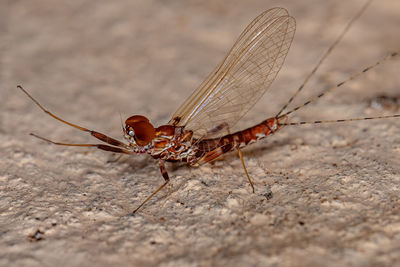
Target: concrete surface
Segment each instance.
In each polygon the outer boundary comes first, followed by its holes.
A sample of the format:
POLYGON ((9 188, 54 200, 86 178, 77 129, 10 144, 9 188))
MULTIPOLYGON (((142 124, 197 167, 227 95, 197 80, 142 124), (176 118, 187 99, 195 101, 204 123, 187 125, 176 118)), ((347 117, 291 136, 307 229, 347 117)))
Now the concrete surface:
MULTIPOLYGON (((122 157, 88 148, 67 148, 50 145, 28 135, 32 132, 63 142, 95 142, 90 136, 61 124, 43 113, 16 88, 17 83, 23 85, 44 105, 63 118, 118 138, 122 136, 120 118, 135 114, 147 115, 156 125, 167 122, 174 111, 220 60, 246 25, 262 11, 275 6, 286 7, 297 20, 297 33, 287 60, 278 78, 266 95, 238 126, 245 127, 259 122, 282 106, 348 21, 359 9, 364 1, 257 1, 156 1, 101 1, 13 1, 1 0, 0 5, 0 229, 0 266, 7 266, 340 266, 392 266, 400 264, 400 120, 396 119, 316 126, 288 127, 274 136, 244 150, 249 172, 255 183, 256 193, 252 194, 237 156, 231 155, 214 164, 195 168, 168 164, 171 185, 159 194, 134 217, 128 214, 162 182, 156 162, 146 156, 122 157)), ((347 35, 298 99, 298 104, 389 53, 400 49, 400 1, 384 0, 374 2, 347 35)), ((400 91, 399 58, 388 62, 295 115, 291 120, 337 119, 389 114, 394 110, 368 104, 379 95, 398 96, 400 91)))

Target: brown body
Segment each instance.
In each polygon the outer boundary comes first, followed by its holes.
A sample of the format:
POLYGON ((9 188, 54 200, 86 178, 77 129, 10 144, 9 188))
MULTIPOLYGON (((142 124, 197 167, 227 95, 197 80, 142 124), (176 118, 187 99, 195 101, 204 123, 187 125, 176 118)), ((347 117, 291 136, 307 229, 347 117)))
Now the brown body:
POLYGON ((247 172, 240 149, 277 131, 283 126, 323 123, 327 123, 400 117, 400 114, 374 117, 337 120, 301 122, 285 122, 288 115, 314 102, 319 98, 370 70, 386 60, 396 57, 399 53, 392 53, 382 59, 358 72, 307 101, 303 104, 284 113, 287 107, 304 87, 350 26, 363 12, 370 2, 369 0, 354 17, 293 95, 275 116, 247 129, 230 134, 222 135, 216 135, 223 129, 229 130, 257 101, 269 87, 279 71, 287 54, 294 35, 295 27, 295 21, 284 8, 273 8, 264 12, 254 19, 245 29, 222 62, 174 114, 169 124, 155 128, 145 116, 135 115, 128 118, 125 123, 124 133, 128 144, 115 139, 103 134, 69 122, 55 115, 46 109, 26 91, 22 87, 18 86, 39 108, 55 119, 77 129, 88 133, 106 144, 74 144, 57 142, 32 134, 40 139, 57 145, 87 147, 95 147, 107 151, 126 154, 146 153, 158 160, 160 170, 165 182, 138 206, 134 213, 158 192, 168 184, 169 178, 164 162, 168 161, 177 162, 186 162, 191 165, 198 165, 212 161, 226 153, 237 150, 248 179, 254 192, 254 186, 247 172), (207 136, 220 136, 217 138, 207 138, 207 136))
POLYGON ((202 140, 198 143, 197 164, 201 164, 212 161, 224 154, 244 147, 261 139, 279 130, 281 126, 278 121, 274 118, 270 118, 254 126, 247 129, 223 136, 221 138, 207 139, 202 140))
POLYGON ((154 138, 152 142, 152 147, 148 149, 148 153, 154 158, 172 162, 178 162, 176 161, 186 162, 190 163, 196 160, 195 158, 196 154, 194 149, 192 149, 192 132, 184 130, 184 128, 180 126, 163 125, 155 129, 157 130, 154 138))
POLYGON ((168 125, 161 126, 155 129, 155 136, 150 147, 147 148, 147 152, 154 158, 172 162, 186 162, 192 165, 200 165, 214 160, 224 154, 238 149, 255 142, 277 131, 281 126, 275 118, 270 118, 254 126, 247 129, 223 136, 219 138, 195 140, 192 133, 193 132, 184 130, 184 127, 168 125))

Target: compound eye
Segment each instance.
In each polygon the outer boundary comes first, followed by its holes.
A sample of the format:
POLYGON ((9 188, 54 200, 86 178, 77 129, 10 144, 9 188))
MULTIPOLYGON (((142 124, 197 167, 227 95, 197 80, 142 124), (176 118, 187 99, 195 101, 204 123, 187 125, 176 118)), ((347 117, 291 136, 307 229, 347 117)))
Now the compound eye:
POLYGON ((139 115, 134 115, 132 116, 127 119, 126 118, 125 124, 129 126, 130 126, 135 123, 140 122, 149 122, 149 121, 146 117, 139 115))
POLYGON ((136 143, 140 146, 144 146, 148 144, 152 141, 155 136, 155 130, 153 126, 150 123, 146 122, 139 122, 134 124, 134 132, 135 136, 134 136, 136 143))
POLYGON ((135 138, 136 144, 140 146, 145 146, 150 143, 155 136, 155 129, 153 126, 146 117, 138 115, 137 115, 129 117, 126 121, 127 134, 135 138))

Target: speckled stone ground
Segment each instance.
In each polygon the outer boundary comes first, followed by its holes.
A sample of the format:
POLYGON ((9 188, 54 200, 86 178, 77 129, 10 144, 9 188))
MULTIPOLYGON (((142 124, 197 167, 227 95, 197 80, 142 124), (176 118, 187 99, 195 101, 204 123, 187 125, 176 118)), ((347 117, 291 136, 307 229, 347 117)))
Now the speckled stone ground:
MULTIPOLYGON (((2 1, 0 7, 0 265, 8 266, 245 266, 392 266, 400 264, 400 120, 396 119, 316 126, 288 127, 274 136, 244 150, 249 172, 255 183, 256 193, 252 194, 237 156, 229 155, 223 161, 197 168, 168 165, 172 183, 134 217, 127 215, 162 182, 156 163, 147 156, 121 157, 92 149, 56 147, 29 136, 30 131, 63 142, 94 142, 89 136, 49 118, 15 88, 17 84, 23 85, 47 107, 65 119, 121 138, 120 115, 144 114, 157 125, 166 122, 177 107, 218 63, 245 26, 262 11, 274 6, 284 6, 297 19, 297 33, 284 67, 270 90, 238 126, 247 127, 275 113, 285 102, 364 1, 257 1, 158 1, 102 1, 79 0, 71 1, 2 1)), ((400 47, 400 2, 396 0, 375 1, 349 32, 295 103, 300 103, 400 47)), ((373 116, 394 113, 397 107, 381 109, 369 101, 382 94, 392 97, 400 95, 400 60, 396 59, 382 65, 294 116, 291 121, 373 116)))

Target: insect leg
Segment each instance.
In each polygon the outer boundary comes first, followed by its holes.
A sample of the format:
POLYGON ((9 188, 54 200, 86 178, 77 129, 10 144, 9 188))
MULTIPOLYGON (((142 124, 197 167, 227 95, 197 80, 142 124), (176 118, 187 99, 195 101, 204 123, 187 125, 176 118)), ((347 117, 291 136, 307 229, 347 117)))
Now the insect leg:
POLYGON ((155 191, 144 200, 132 213, 133 214, 134 214, 147 202, 155 195, 167 185, 169 181, 169 177, 166 169, 164 164, 164 160, 159 160, 159 165, 161 173, 165 181, 163 185, 162 185, 155 191))
POLYGON ((116 153, 130 154, 134 154, 135 153, 122 148, 101 144, 76 144, 66 143, 56 142, 43 137, 39 136, 35 134, 31 133, 30 135, 31 135, 37 138, 55 145, 68 146, 87 147, 96 147, 99 149, 116 153))
POLYGON ((128 146, 122 142, 107 136, 104 134, 91 130, 85 128, 69 122, 62 119, 43 107, 40 103, 27 92, 23 87, 18 85, 17 88, 19 89, 27 95, 40 109, 50 116, 59 121, 77 129, 83 131, 90 133, 92 136, 102 141, 111 145, 126 148, 128 148, 128 146))
POLYGON ((247 171, 244 161, 243 155, 240 149, 238 147, 238 156, 240 157, 243 168, 250 184, 252 188, 253 193, 255 193, 254 185, 247 171))
MULTIPOLYGON (((238 156, 239 156, 244 170, 248 180, 252 188, 253 193, 255 193, 254 185, 247 171, 247 169, 244 162, 244 158, 242 153, 239 146, 238 148, 237 146, 238 156)), ((230 135, 231 133, 228 127, 228 134, 230 135)))

